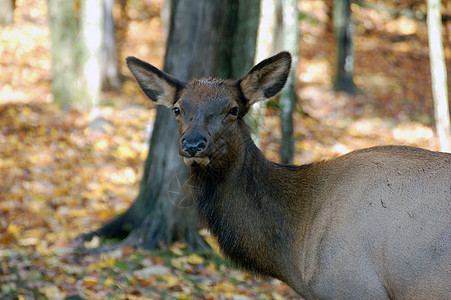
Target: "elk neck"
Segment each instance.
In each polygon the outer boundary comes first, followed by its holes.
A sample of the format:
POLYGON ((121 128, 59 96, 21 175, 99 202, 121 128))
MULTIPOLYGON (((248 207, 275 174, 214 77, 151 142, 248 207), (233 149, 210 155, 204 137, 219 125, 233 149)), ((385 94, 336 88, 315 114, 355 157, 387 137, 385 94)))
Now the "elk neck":
POLYGON ((205 221, 212 233, 216 236, 224 254, 249 271, 264 275, 272 276, 283 280, 293 270, 290 257, 294 256, 293 250, 301 227, 300 212, 306 210, 308 205, 302 203, 300 195, 302 191, 302 175, 309 166, 289 166, 281 165, 268 161, 253 142, 244 121, 240 120, 240 128, 235 146, 239 145, 239 150, 233 153, 235 156, 220 168, 191 168, 191 174, 193 190, 197 203, 200 217, 205 221), (298 181, 299 190, 293 190, 294 181, 298 181))

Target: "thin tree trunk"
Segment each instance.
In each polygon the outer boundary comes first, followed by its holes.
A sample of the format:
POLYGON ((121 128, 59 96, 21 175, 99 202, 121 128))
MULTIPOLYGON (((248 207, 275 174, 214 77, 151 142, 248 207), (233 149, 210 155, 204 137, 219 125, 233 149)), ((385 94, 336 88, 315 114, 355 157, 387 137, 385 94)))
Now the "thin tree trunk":
POLYGON ((440 10, 440 0, 428 0, 428 11, 427 20, 428 28, 429 48, 432 84, 432 88, 434 100, 434 108, 437 134, 439 138, 440 151, 451 152, 451 132, 449 108, 449 103, 447 87, 447 76, 442 37, 442 28, 440 10))
POLYGON ((296 101, 296 71, 298 59, 298 19, 297 0, 282 0, 283 20, 283 41, 284 49, 291 52, 293 61, 292 62, 292 67, 286 84, 279 97, 279 101, 281 112, 281 118, 282 140, 280 154, 281 162, 285 164, 293 164, 294 150, 293 121, 293 113, 296 101))
MULTIPOLYGON (((223 78, 233 78, 238 79, 250 69, 254 64, 254 60, 256 48, 257 36, 260 14, 260 0, 225 0, 227 8, 224 24, 223 40, 221 47, 217 72, 218 77, 223 78)), ((260 123, 259 117, 253 118, 254 111, 250 111, 246 116, 246 121, 250 128, 253 139, 259 139, 260 123)))
POLYGON ((66 109, 67 109, 77 102, 79 94, 78 91, 78 63, 80 55, 76 42, 77 40, 77 21, 74 12, 73 1, 59 0, 47 0, 51 41, 52 73, 52 78, 51 87, 54 101, 66 109))
MULTIPOLYGON (((260 5, 260 15, 258 27, 258 31, 255 49, 254 65, 267 58, 275 54, 275 45, 277 30, 277 14, 280 0, 261 0, 260 5)), ((251 131, 251 135, 256 145, 260 145, 262 121, 266 110, 266 101, 261 101, 254 104, 248 113, 245 117, 251 131)))
POLYGON ((116 90, 121 87, 121 82, 118 69, 117 58, 117 51, 115 35, 115 27, 113 17, 113 12, 114 0, 103 0, 103 4, 104 8, 103 13, 104 18, 103 27, 103 39, 102 43, 101 66, 101 78, 102 86, 106 89, 111 89, 116 90))
POLYGON ((336 74, 334 84, 334 89, 337 91, 344 91, 351 94, 355 93, 357 89, 353 80, 353 60, 354 60, 352 39, 353 31, 353 25, 351 19, 351 0, 334 0, 334 25, 336 37, 337 53, 337 63, 336 74))
POLYGON ((7 25, 12 24, 14 20, 14 16, 15 0, 0 0, 0 25, 7 25))
POLYGON ((87 111, 98 105, 100 99, 101 81, 101 72, 100 63, 103 34, 103 0, 82 0, 81 5, 80 30, 81 36, 80 42, 81 52, 82 53, 80 62, 81 70, 79 82, 81 87, 80 92, 79 99, 76 104, 76 107, 81 110, 87 111))
MULTIPOLYGON (((249 43, 237 42, 237 46, 244 45, 243 48, 238 49, 238 53, 235 53, 235 57, 242 57, 247 62, 236 64, 241 67, 235 70, 234 78, 239 77, 246 73, 256 61, 256 54, 264 56, 265 50, 261 51, 261 47, 258 43, 270 43, 269 40, 274 40, 275 28, 270 28, 275 25, 276 17, 271 4, 272 0, 263 0, 263 3, 259 0, 248 1, 245 7, 243 0, 240 0, 240 6, 241 18, 247 19, 247 22, 239 22, 241 30, 247 31, 247 37, 238 31, 238 36, 243 37, 249 43), (268 38, 267 42, 262 38, 265 33, 268 38), (243 57, 244 52, 248 57, 243 57), (273 17, 270 13, 274 13, 273 17), (269 31, 263 32, 265 30, 269 31)), ((257 102, 250 110, 245 117, 247 123, 250 129, 251 135, 256 145, 260 145, 262 120, 266 110, 266 102, 257 102)), ((263 47, 270 47, 270 45, 264 45, 263 47)), ((267 56, 262 59, 269 57, 267 56)))

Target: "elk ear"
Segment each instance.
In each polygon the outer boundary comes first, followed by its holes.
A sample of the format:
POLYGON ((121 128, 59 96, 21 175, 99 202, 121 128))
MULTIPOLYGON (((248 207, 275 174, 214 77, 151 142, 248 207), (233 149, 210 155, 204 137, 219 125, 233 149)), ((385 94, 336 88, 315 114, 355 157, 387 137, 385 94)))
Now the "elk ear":
POLYGON ((288 77, 291 65, 291 56, 289 52, 282 52, 265 60, 264 60, 252 68, 239 82, 240 87, 244 96, 248 102, 247 105, 250 106, 256 102, 268 99, 276 95, 284 86, 288 77))
POLYGON ((177 92, 183 88, 184 84, 170 75, 163 72, 151 65, 134 57, 127 57, 126 61, 128 67, 134 76, 147 97, 159 104, 172 108, 176 100, 177 92))

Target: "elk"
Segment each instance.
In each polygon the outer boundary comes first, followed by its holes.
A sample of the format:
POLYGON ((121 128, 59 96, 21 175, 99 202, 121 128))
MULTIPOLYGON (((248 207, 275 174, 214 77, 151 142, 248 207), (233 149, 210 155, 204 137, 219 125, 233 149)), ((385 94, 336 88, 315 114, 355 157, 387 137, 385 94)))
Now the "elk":
POLYGON ((299 166, 278 164, 267 160, 254 143, 243 118, 254 103, 273 97, 284 87, 291 65, 291 54, 282 52, 259 63, 239 80, 226 80, 211 78, 194 79, 185 83, 134 57, 127 58, 127 64, 145 94, 152 100, 173 110, 180 133, 180 154, 190 169, 192 185, 200 218, 205 221, 226 256, 248 271, 265 276, 272 276, 285 282, 306 299, 451 299, 451 257, 450 253, 451 233, 450 219, 451 195, 451 154, 437 152, 406 146, 380 146, 355 151, 334 159, 299 166))

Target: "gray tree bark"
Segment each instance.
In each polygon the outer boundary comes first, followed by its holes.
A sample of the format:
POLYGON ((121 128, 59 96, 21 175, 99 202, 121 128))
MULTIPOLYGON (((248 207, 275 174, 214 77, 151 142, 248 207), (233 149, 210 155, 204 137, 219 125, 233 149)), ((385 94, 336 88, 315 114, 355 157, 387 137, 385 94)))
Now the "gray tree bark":
MULTIPOLYGON (((225 36, 221 44, 220 59, 217 71, 218 77, 223 78, 232 78, 237 79, 244 75, 254 64, 254 59, 256 51, 257 35, 259 25, 260 11, 260 0, 225 0, 227 9, 226 11, 223 36, 225 36)), ((246 121, 250 128, 251 134, 254 140, 258 143, 261 120, 259 111, 252 109, 246 116, 246 121)))
POLYGON ((115 26, 113 16, 113 12, 114 0, 103 0, 103 14, 104 18, 103 27, 103 39, 102 43, 101 66, 101 78, 102 86, 106 89, 111 89, 116 90, 121 87, 121 83, 117 60, 117 45, 115 37, 115 26))
MULTIPOLYGON (((280 0, 260 0, 260 13, 255 50, 254 65, 265 59, 275 54, 276 50, 276 42, 278 27, 278 13, 280 9, 280 0)), ((254 104, 246 116, 247 123, 251 129, 251 135, 256 145, 259 146, 261 142, 261 129, 263 120, 266 110, 267 101, 261 101, 254 104)))
MULTIPOLYGON (((178 138, 177 125, 171 111, 164 107, 158 107, 148 155, 145 165, 145 169, 138 197, 127 211, 98 230, 84 236, 84 239, 91 239, 95 234, 105 238, 114 237, 126 238, 115 247, 126 245, 138 246, 149 249, 156 248, 162 243, 169 244, 177 240, 184 242, 190 249, 207 248, 206 244, 199 234, 197 218, 193 200, 185 185, 188 177, 189 171, 178 154, 178 138)), ((223 1, 200 0, 195 2, 187 0, 174 0, 171 5, 171 17, 164 68, 165 72, 172 74, 181 80, 186 81, 194 77, 200 77, 214 75, 218 68, 217 64, 220 44, 225 32, 223 25, 226 7, 223 1)))
POLYGON ((51 40, 52 76, 51 88, 54 100, 58 104, 67 109, 77 102, 79 94, 78 91, 78 65, 80 54, 79 49, 76 44, 78 31, 76 18, 74 12, 74 1, 58 0, 47 0, 51 40))
POLYGON ((281 92, 279 98, 279 103, 281 111, 281 122, 282 138, 280 154, 281 163, 288 164, 293 164, 294 150, 293 121, 293 112, 295 108, 296 100, 296 71, 298 59, 298 17, 297 0, 282 0, 283 33, 283 43, 284 49, 292 53, 292 67, 284 89, 281 92))
POLYGON ((353 33, 353 25, 351 19, 351 0, 334 0, 334 12, 333 17, 337 49, 337 65, 334 83, 334 89, 337 91, 344 91, 353 95, 357 90, 357 89, 353 80, 353 61, 354 59, 352 37, 353 33))
POLYGON ((0 25, 3 25, 1 26, 12 24, 14 19, 14 14, 15 0, 0 0, 0 25))
POLYGON ((449 103, 447 87, 447 76, 442 37, 442 27, 440 9, 440 0, 427 0, 428 12, 427 16, 429 47, 429 52, 431 71, 432 87, 434 102, 434 106, 436 129, 439 140, 440 150, 446 152, 451 152, 451 130, 449 108, 449 103))
POLYGON ((79 82, 80 86, 79 91, 79 99, 73 106, 81 110, 88 111, 97 106, 100 100, 101 82, 101 57, 103 34, 104 11, 103 0, 81 0, 80 33, 80 42, 79 44, 81 55, 79 63, 81 68, 79 82))
POLYGON ((53 0, 47 0, 51 35, 52 79, 51 85, 54 101, 66 109, 73 107, 83 111, 89 111, 99 103, 101 83, 100 76, 100 62, 103 33, 103 0, 81 0, 80 16, 78 24, 73 1, 53 0))

